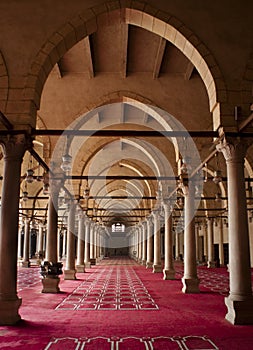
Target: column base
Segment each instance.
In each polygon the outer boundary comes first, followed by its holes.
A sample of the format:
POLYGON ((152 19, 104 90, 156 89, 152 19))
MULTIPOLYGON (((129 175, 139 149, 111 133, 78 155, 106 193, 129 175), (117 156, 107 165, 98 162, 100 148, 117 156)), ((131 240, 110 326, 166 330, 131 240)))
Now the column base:
POLYGON ((64 280, 75 280, 76 278, 76 270, 64 270, 64 280))
POLYGON ((11 325, 15 325, 19 320, 20 322, 21 318, 18 312, 20 305, 21 307, 22 299, 16 298, 18 299, 12 300, 0 300, 0 316, 1 314, 0 321, 0 325, 4 326, 11 325))
POLYGON ((96 265, 96 259, 94 258, 90 258, 90 264, 92 265, 96 265))
POLYGON ((85 262, 85 268, 91 268, 91 263, 89 262, 85 262))
POLYGON ((146 266, 146 260, 142 260, 142 262, 141 262, 143 266, 146 266))
POLYGON ((225 319, 234 325, 252 325, 253 323, 253 312, 252 314, 253 306, 253 297, 242 301, 232 300, 228 297, 225 298, 225 303, 227 307, 228 311, 225 317, 225 319))
POLYGON ((153 266, 153 262, 148 262, 147 260, 146 265, 147 270, 148 268, 152 268, 153 266))
POLYGON ((76 272, 80 273, 84 273, 85 271, 85 265, 76 265, 76 272))
POLYGON ((60 291, 59 287, 58 287, 60 280, 61 279, 57 276, 55 275, 51 275, 42 279, 42 282, 43 288, 41 292, 44 293, 59 293, 60 291))
POLYGON ((30 261, 22 261, 22 267, 29 268, 30 266, 30 261))
POLYGON ((153 265, 153 271, 151 272, 155 273, 159 273, 162 272, 162 267, 159 263, 159 265, 153 265))
POLYGON ((215 267, 215 262, 213 261, 208 261, 207 264, 207 268, 215 268, 216 266, 215 267))
POLYGON ((163 269, 163 280, 171 280, 175 279, 175 270, 169 269, 171 270, 165 269, 163 269))
POLYGON ((183 285, 182 292, 185 293, 199 293, 199 282, 200 282, 198 278, 184 278, 183 276, 182 281, 183 285))

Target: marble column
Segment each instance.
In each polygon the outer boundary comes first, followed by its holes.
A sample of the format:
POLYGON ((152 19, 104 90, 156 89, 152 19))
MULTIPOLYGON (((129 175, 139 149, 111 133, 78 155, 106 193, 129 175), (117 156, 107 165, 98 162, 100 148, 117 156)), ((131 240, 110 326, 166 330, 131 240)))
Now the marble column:
POLYGON ((63 234, 63 239, 62 254, 62 258, 66 258, 66 254, 67 238, 67 231, 64 227, 63 234))
POLYGON ((43 286, 42 293, 56 293, 60 292, 59 285, 60 279, 57 273, 58 255, 58 197, 60 189, 60 182, 52 179, 50 186, 50 192, 48 206, 47 234, 46 244, 45 261, 42 262, 42 272, 44 267, 46 263, 52 264, 54 267, 55 273, 51 273, 45 274, 42 279, 42 284, 43 286))
POLYGON ((31 220, 27 218, 25 219, 24 234, 24 241, 23 252, 23 256, 22 267, 26 267, 26 268, 30 267, 30 261, 29 257, 30 247, 30 226, 31 220))
POLYGON ((204 222, 203 227, 203 232, 204 248, 204 256, 206 262, 208 258, 208 245, 207 230, 207 226, 206 222, 204 222))
POLYGON ((141 265, 142 263, 142 253, 143 255, 142 245, 143 229, 142 224, 139 224, 137 229, 138 235, 138 261, 141 265))
POLYGON ((202 253, 203 253, 201 249, 200 242, 199 228, 199 224, 196 224, 195 227, 196 243, 196 255, 197 263, 200 263, 202 260, 202 253))
POLYGON ((146 266, 147 258, 147 223, 148 222, 144 221, 142 223, 142 265, 146 266))
POLYGON ((147 219, 147 257, 146 268, 152 268, 153 266, 153 226, 152 219, 153 218, 149 217, 147 219))
POLYGON ((180 234, 181 234, 180 232, 176 232, 175 235, 175 259, 176 261, 180 261, 181 260, 180 257, 180 234))
POLYGON ((135 256, 135 260, 138 261, 139 251, 139 244, 138 239, 139 241, 139 235, 138 231, 137 226, 135 226, 134 231, 134 237, 135 253, 136 251, 135 256))
POLYGON ((44 245, 44 225, 40 223, 39 226, 38 244, 38 250, 39 258, 42 259, 44 258, 44 249, 43 251, 44 245))
POLYGON ((224 265, 224 245, 223 247, 224 242, 223 229, 223 224, 222 219, 219 219, 219 255, 220 265, 224 265))
POLYGON ((71 202, 70 207, 68 219, 67 236, 67 253, 65 266, 64 273, 64 279, 67 280, 74 280, 76 279, 75 258, 75 218, 76 204, 75 202, 71 202))
POLYGON ((214 246, 213 242, 214 238, 213 239, 214 231, 213 225, 214 223, 212 218, 207 218, 207 234, 208 252, 207 267, 210 268, 211 268, 215 267, 214 256, 214 246))
POLYGON ((58 227, 57 234, 57 252, 58 260, 62 259, 61 258, 61 229, 62 228, 58 227))
POLYGON ((250 260, 249 237, 246 198, 244 175, 244 160, 247 148, 246 142, 235 140, 227 141, 225 137, 217 146, 217 149, 222 152, 225 158, 227 169, 228 203, 229 240, 229 263, 230 289, 229 296, 225 298, 225 303, 227 307, 226 319, 233 324, 253 324, 253 301, 251 275, 250 260))
POLYGON ((23 135, 9 136, 0 138, 0 143, 2 147, 3 155, 3 175, 1 201, 0 240, 0 325, 12 325, 17 323, 21 318, 18 312, 22 300, 17 295, 17 255, 18 235, 19 213, 20 180, 21 172, 21 165, 24 153, 30 144, 29 140, 23 135))
POLYGON ((90 260, 91 264, 94 264, 95 256, 95 252, 94 237, 95 223, 92 221, 90 224, 90 260))
POLYGON ((22 258, 22 237, 23 225, 20 225, 18 231, 18 255, 17 255, 19 262, 22 258))
POLYGON ((164 213, 165 226, 164 229, 164 237, 165 241, 164 245, 165 249, 164 260, 163 279, 166 280, 170 280, 175 278, 175 273, 173 261, 173 246, 172 225, 172 213, 170 209, 170 205, 167 203, 163 203, 164 213))
POLYGON ((91 267, 90 260, 90 221, 86 216, 85 221, 85 256, 84 258, 85 268, 89 268, 91 267))
POLYGON ((85 272, 84 254, 85 242, 85 234, 84 217, 82 212, 78 217, 78 233, 77 250, 77 254, 76 271, 79 272, 85 272))
POLYGON ((153 273, 157 273, 162 272, 161 255, 161 243, 160 224, 160 217, 158 213, 159 212, 153 212, 154 228, 154 258, 153 269, 153 273))
POLYGON ((187 186, 183 185, 183 192, 185 197, 184 216, 184 226, 185 224, 184 233, 184 275, 182 279, 183 286, 182 291, 184 293, 199 293, 199 280, 197 276, 196 251, 195 223, 195 204, 194 200, 195 190, 194 182, 189 181, 187 186))

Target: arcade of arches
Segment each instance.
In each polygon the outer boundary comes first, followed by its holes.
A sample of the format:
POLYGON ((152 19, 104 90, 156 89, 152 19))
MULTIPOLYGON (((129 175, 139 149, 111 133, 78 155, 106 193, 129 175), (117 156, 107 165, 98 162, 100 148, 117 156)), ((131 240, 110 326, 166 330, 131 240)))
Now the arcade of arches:
POLYGON ((21 301, 17 293, 17 265, 29 268, 33 257, 41 262, 42 276, 41 290, 45 293, 58 293, 61 288, 59 274, 63 264, 63 279, 76 279, 76 273, 113 256, 128 256, 149 269, 150 273, 160 273, 166 284, 175 278, 174 262, 180 260, 184 267, 182 282, 182 293, 200 293, 197 266, 204 264, 208 270, 218 266, 227 266, 229 273, 229 294, 225 299, 227 312, 224 316, 231 324, 253 324, 253 304, 251 274, 253 263, 253 159, 252 155, 253 85, 253 50, 252 21, 249 15, 253 10, 252 2, 246 0, 242 6, 238 1, 181 1, 112 1, 94 0, 54 1, 54 9, 49 1, 4 1, 0 3, 1 20, 0 43, 0 139, 2 147, 1 170, 0 279, 0 325, 15 325, 20 319, 19 309, 21 301))

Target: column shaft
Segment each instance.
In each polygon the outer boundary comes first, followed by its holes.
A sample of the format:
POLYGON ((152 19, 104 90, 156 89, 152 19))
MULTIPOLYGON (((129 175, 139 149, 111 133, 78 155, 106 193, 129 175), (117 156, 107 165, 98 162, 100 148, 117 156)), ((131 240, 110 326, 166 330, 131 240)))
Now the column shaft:
POLYGON ((229 143, 224 140, 221 144, 217 146, 218 150, 222 151, 225 158, 227 167, 228 205, 229 239, 229 261, 230 283, 230 290, 229 297, 225 298, 225 302, 228 309, 226 319, 233 324, 253 324, 253 299, 252 294, 250 260, 249 240, 248 223, 244 174, 244 159, 247 149, 246 144, 235 140, 229 143))
POLYGON ((85 234, 84 219, 83 214, 81 214, 79 215, 78 228, 78 232, 77 251, 77 259, 76 268, 77 272, 85 272, 84 257, 85 238, 85 234))
POLYGON ((187 293, 199 293, 199 280, 197 277, 196 251, 195 232, 195 206, 194 199, 195 187, 193 182, 189 181, 189 185, 185 189, 185 202, 184 213, 185 217, 184 244, 184 275, 182 279, 183 285, 182 292, 187 293))
POLYGON ((24 240, 23 257, 22 266, 25 267, 30 267, 29 253, 30 251, 30 222, 32 222, 28 219, 25 219, 24 236, 24 240))
POLYGON ((64 279, 68 279, 73 280, 71 279, 76 279, 75 260, 75 213, 76 207, 75 203, 71 203, 69 213, 68 219, 67 240, 67 248, 66 265, 64 271, 64 279))
POLYGON ((153 273, 162 272, 161 257, 161 241, 160 224, 160 220, 158 212, 153 214, 154 220, 154 256, 153 273))
POLYGON ((90 268, 90 222, 86 217, 85 226, 85 256, 84 260, 85 264, 85 267, 90 268))
POLYGON ((153 219, 149 218, 147 220, 147 258, 146 267, 148 268, 152 268, 153 264, 153 225, 152 220, 153 219))
POLYGON ((164 204, 164 213, 165 227, 164 232, 165 236, 165 242, 164 246, 165 246, 164 266, 163 273, 164 277, 163 278, 164 280, 173 279, 175 278, 175 273, 173 261, 173 247, 172 226, 172 213, 170 212, 170 208, 168 204, 164 204))
POLYGON ((207 234, 208 252, 208 259, 207 263, 208 268, 210 268, 215 267, 214 258, 214 251, 213 238, 214 232, 213 223, 213 219, 211 218, 210 217, 207 221, 207 234))
POLYGON ((16 323, 20 320, 20 316, 18 312, 21 302, 17 295, 17 256, 18 234, 19 212, 20 179, 22 158, 28 145, 27 138, 23 135, 18 135, 14 137, 2 137, 0 141, 1 143, 4 156, 4 165, 2 186, 1 201, 0 240, 0 325, 12 325, 16 323))

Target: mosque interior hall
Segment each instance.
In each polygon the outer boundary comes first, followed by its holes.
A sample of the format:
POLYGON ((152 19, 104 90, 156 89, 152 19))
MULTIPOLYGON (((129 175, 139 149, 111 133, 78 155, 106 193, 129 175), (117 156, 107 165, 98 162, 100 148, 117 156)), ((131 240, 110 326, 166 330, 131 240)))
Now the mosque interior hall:
POLYGON ((252 350, 253 318, 253 60, 252 1, 182 0, 77 0, 31 1, 1 0, 0 5, 1 21, 0 44, 0 348, 4 350, 198 350, 252 350))

